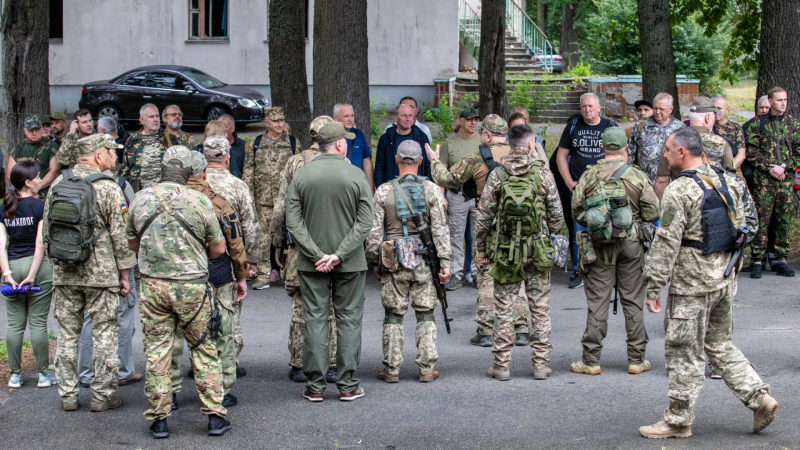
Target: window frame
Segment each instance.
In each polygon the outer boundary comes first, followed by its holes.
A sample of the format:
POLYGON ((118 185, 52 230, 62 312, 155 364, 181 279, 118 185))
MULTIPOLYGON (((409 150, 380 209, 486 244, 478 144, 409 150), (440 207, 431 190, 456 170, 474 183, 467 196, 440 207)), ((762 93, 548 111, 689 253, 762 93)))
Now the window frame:
POLYGON ((187 0, 187 21, 188 35, 187 42, 228 42, 230 38, 230 8, 231 4, 230 0, 187 0), (207 21, 210 29, 213 18, 212 14, 213 6, 215 1, 220 2, 224 2, 227 9, 223 8, 226 18, 225 29, 226 27, 225 36, 218 36, 210 35, 210 30, 205 29, 207 21), (197 35, 194 35, 194 17, 197 17, 197 35), (193 3, 196 3, 197 7, 193 8, 193 3), (210 4, 206 7, 206 1, 210 4))

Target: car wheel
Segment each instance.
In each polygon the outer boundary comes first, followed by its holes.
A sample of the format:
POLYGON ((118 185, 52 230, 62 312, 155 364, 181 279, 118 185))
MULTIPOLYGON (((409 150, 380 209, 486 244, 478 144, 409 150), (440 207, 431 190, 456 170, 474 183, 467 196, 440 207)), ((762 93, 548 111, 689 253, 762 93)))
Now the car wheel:
POLYGON ((221 107, 213 106, 215 107, 212 107, 207 111, 206 116, 207 121, 211 121, 218 120, 220 116, 221 116, 228 113, 221 107))
POLYGON ((111 104, 107 104, 101 106, 97 111, 97 117, 99 118, 106 117, 110 117, 114 119, 118 124, 121 114, 118 108, 111 104))

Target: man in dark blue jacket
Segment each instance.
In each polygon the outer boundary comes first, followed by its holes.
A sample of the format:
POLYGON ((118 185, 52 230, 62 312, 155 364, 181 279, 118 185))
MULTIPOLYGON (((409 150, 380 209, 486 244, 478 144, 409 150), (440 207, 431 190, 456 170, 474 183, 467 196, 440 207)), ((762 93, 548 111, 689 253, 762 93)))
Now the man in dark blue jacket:
POLYGON ((230 115, 227 114, 220 116, 220 119, 225 126, 226 137, 231 145, 230 152, 231 157, 230 170, 232 174, 238 178, 242 179, 242 172, 244 161, 246 151, 251 151, 247 148, 250 144, 250 143, 240 138, 236 132, 234 118, 230 115))
MULTIPOLYGON (((401 143, 406 140, 414 140, 423 148, 430 143, 426 135, 415 125, 415 111, 409 105, 401 104, 395 110, 397 121, 396 125, 388 129, 380 138, 377 149, 374 173, 374 180, 376 189, 382 184, 390 181, 399 175, 399 169, 395 160, 396 150, 401 143)), ((432 182, 429 159, 423 151, 423 162, 418 171, 418 175, 427 177, 432 182)))

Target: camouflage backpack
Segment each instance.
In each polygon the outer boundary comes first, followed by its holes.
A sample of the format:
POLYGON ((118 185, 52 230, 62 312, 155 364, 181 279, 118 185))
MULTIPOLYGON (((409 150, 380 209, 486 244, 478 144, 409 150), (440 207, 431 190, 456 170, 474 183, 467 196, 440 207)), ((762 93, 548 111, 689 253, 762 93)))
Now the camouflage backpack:
POLYGON ((495 229, 491 231, 487 241, 487 256, 494 261, 490 275, 502 284, 525 280, 524 266, 531 262, 538 271, 549 271, 553 269, 556 255, 552 240, 542 228, 542 221, 546 214, 546 210, 543 199, 540 193, 542 182, 539 172, 544 164, 537 160, 525 175, 511 175, 501 166, 496 168, 501 184, 497 215, 495 219, 495 229))
POLYGON ((589 236, 594 243, 601 244, 611 244, 620 242, 629 236, 633 223, 632 211, 630 207, 631 201, 620 178, 631 167, 624 163, 620 168, 615 171, 612 177, 602 180, 598 178, 587 188, 585 201, 581 206, 582 212, 576 219, 585 219, 589 236))
POLYGON ((427 210, 423 185, 424 180, 414 175, 407 175, 390 181, 394 191, 397 216, 402 222, 404 237, 395 239, 394 248, 399 264, 412 271, 422 263, 421 251, 423 249, 422 242, 418 234, 410 235, 408 229, 409 222, 412 216, 419 214, 425 214, 427 210))

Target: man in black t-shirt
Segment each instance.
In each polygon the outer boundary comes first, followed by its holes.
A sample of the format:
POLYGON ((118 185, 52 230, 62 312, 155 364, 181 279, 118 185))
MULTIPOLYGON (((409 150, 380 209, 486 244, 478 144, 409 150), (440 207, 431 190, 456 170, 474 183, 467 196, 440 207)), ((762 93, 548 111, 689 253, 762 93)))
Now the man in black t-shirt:
MULTIPOLYGON (((580 102, 581 114, 572 117, 567 124, 562 134, 557 151, 557 163, 559 171, 567 187, 571 190, 589 165, 593 165, 605 156, 600 146, 605 129, 618 126, 614 121, 600 116, 601 109, 598 97, 592 93, 586 93, 581 96, 580 102)), ((583 285, 583 281, 577 272, 577 245, 575 241, 576 232, 586 229, 575 222, 571 236, 572 244, 572 259, 573 273, 570 279, 569 288, 575 288, 583 285)))

